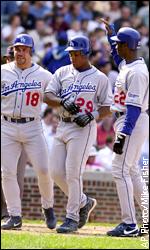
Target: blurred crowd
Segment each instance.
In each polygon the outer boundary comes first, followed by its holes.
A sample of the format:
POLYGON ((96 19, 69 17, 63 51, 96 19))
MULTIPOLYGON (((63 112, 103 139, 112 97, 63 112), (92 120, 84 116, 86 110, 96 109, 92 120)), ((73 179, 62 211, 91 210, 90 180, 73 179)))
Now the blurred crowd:
POLYGON ((90 38, 92 46, 92 53, 90 59, 92 63, 98 67, 104 67, 107 61, 111 62, 112 67, 116 67, 112 63, 110 56, 110 48, 106 36, 104 24, 100 22, 100 18, 106 18, 114 23, 117 32, 120 27, 127 26, 132 27, 138 30, 142 37, 140 55, 143 56, 146 61, 147 65, 149 65, 149 33, 149 1, 80 1, 1 1, 1 24, 2 54, 4 53, 7 46, 12 44, 13 41, 17 34, 23 33, 27 33, 31 35, 35 42, 35 51, 34 60, 50 70, 53 74, 56 69, 62 65, 71 63, 69 61, 68 54, 64 52, 64 48, 66 45, 69 38, 75 35, 86 35, 90 38))
MULTIPOLYGON (((90 60, 92 64, 108 76, 112 85, 112 91, 118 74, 118 70, 112 60, 110 53, 110 47, 107 40, 105 27, 99 18, 105 18, 114 24, 116 32, 122 27, 132 27, 139 31, 141 35, 141 48, 138 53, 144 58, 149 68, 149 1, 63 1, 1 1, 1 56, 1 63, 5 63, 3 56, 6 52, 6 48, 13 43, 14 38, 19 34, 23 33, 27 33, 31 35, 35 43, 35 52, 33 56, 33 60, 51 72, 54 73, 59 67, 70 64, 68 53, 64 51, 66 47, 69 38, 76 35, 84 35, 88 36, 91 42, 92 52, 90 56, 90 60)), ((113 124, 116 118, 109 117, 97 124, 97 140, 91 151, 87 164, 87 168, 93 170, 108 171, 111 169, 112 149, 114 138, 113 124)), ((45 106, 44 103, 42 114, 43 126, 47 140, 48 145, 50 150, 59 119, 55 111, 45 106)), ((148 147, 146 143, 141 154, 148 155, 148 147)))

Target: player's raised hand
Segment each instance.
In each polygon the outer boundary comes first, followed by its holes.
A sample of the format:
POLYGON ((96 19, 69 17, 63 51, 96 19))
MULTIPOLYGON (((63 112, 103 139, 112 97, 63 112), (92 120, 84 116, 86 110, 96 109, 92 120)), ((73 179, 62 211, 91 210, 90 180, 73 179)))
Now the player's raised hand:
POLYGON ((94 120, 94 115, 93 117, 92 113, 89 112, 89 113, 81 115, 80 115, 74 119, 74 121, 78 126, 83 127, 84 127, 93 120, 94 120))
POLYGON ((109 21, 102 18, 100 18, 100 21, 104 23, 105 25, 105 27, 107 31, 109 36, 112 36, 114 32, 114 25, 109 23, 109 21))
POLYGON ((74 115, 78 113, 80 109, 80 107, 76 104, 73 102, 72 102, 68 99, 64 99, 60 101, 62 102, 60 103, 64 108, 66 110, 71 114, 74 115))

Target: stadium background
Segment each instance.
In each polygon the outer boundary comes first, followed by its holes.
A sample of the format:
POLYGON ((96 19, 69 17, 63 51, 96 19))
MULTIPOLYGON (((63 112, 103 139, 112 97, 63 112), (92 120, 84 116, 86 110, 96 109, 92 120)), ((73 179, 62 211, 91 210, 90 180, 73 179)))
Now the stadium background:
MULTIPOLYGON (((107 18, 110 22, 114 22, 116 31, 121 27, 127 26, 132 27, 139 31, 142 37, 139 55, 144 58, 149 68, 149 1, 85 1, 87 2, 79 1, 1 1, 1 63, 5 62, 3 56, 5 55, 7 47, 12 44, 17 34, 24 33, 28 33, 33 37, 35 44, 35 52, 33 56, 33 61, 46 68, 53 73, 57 68, 70 63, 68 55, 64 50, 68 40, 71 36, 78 35, 85 35, 90 38, 92 47, 92 52, 90 56, 91 63, 106 74, 110 80, 113 90, 115 80, 118 74, 118 70, 114 64, 110 55, 110 47, 107 40, 106 33, 104 25, 100 22, 100 18, 107 18)), ((113 127, 114 117, 105 120, 98 124, 98 135, 95 144, 91 151, 84 176, 84 186, 85 192, 98 199, 98 205, 90 219, 97 221, 111 221, 116 222, 120 220, 120 209, 115 187, 114 183, 111 176, 111 165, 112 147, 114 135, 112 125, 113 127)), ((25 218, 41 218, 40 197, 37 185, 37 180, 31 167, 29 162, 26 168, 25 178, 24 195, 22 204, 23 208, 23 214, 25 218)), ((55 185, 55 211, 60 220, 65 214, 64 210, 67 201, 62 192, 55 185)), ((52 114, 49 118, 49 126, 54 128, 54 132, 49 139, 51 145, 56 127, 56 119, 53 123, 52 114)), ((140 166, 142 166, 142 156, 148 157, 148 142, 146 142, 141 155, 140 166)), ((42 111, 46 108, 44 105, 42 111)))

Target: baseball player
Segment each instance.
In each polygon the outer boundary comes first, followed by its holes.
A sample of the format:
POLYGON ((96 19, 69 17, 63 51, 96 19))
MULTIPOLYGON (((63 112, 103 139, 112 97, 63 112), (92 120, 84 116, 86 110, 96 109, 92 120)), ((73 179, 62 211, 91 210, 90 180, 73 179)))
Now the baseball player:
POLYGON ((83 192, 82 181, 82 175, 88 158, 89 152, 96 139, 97 128, 96 123, 96 119, 103 118, 109 114, 110 114, 110 104, 112 100, 111 86, 109 80, 105 75, 90 64, 88 57, 90 53, 90 43, 88 38, 84 36, 78 36, 71 39, 66 49, 69 53, 71 64, 60 68, 55 73, 51 82, 46 89, 44 100, 48 105, 59 108, 59 112, 61 120, 57 128, 56 136, 54 140, 53 147, 51 154, 51 172, 53 178, 56 183, 68 197, 68 201, 66 211, 67 212, 65 221, 61 226, 56 229, 58 233, 67 233, 77 231, 77 229, 83 227, 88 219, 90 213, 94 208, 96 204, 96 200, 86 196, 83 192))
POLYGON ((10 218, 2 225, 2 229, 7 230, 21 228, 22 224, 21 211, 21 205, 20 192, 16 175, 18 162, 23 146, 27 154, 31 163, 35 169, 38 177, 38 182, 41 195, 41 201, 46 223, 48 228, 54 228, 56 225, 56 220, 53 209, 53 184, 49 174, 48 148, 44 137, 40 117, 40 113, 44 90, 45 90, 52 76, 52 74, 36 64, 32 62, 32 54, 34 51, 34 43, 32 37, 26 34, 17 35, 13 45, 14 49, 14 62, 2 65, 1 72, 1 86, 2 104, 1 108, 2 114, 1 128, 2 148, 2 159, 1 163, 2 167, 2 185, 10 218))
MULTIPOLYGON (((107 21, 102 19, 106 26, 108 33, 108 39, 110 43, 112 51, 112 56, 120 71, 115 84, 114 99, 111 108, 112 112, 115 112, 117 119, 114 125, 114 128, 116 133, 116 137, 113 148, 114 154, 112 165, 112 171, 116 184, 121 208, 122 222, 115 228, 107 233, 110 236, 136 236, 141 235, 142 231, 138 229, 135 213, 134 195, 142 210, 143 208, 142 197, 143 191, 148 199, 148 192, 144 180, 142 179, 138 163, 140 157, 142 144, 148 136, 148 116, 146 112, 148 108, 148 99, 149 77, 148 70, 143 58, 137 58, 137 52, 140 42, 140 33, 134 29, 127 27, 120 28, 116 36, 113 25, 109 25, 107 21), (117 51, 116 48, 116 43, 117 45, 117 51)), ((148 212, 148 202, 143 204, 148 212)))
MULTIPOLYGON (((27 161, 27 156, 25 150, 23 149, 20 156, 17 167, 17 180, 19 185, 20 191, 20 197, 22 201, 23 196, 24 184, 24 180, 25 168, 27 161)), ((1 219, 7 219, 9 217, 5 200, 2 188, 1 189, 1 195, 2 193, 1 200, 1 219)), ((6 63, 10 63, 10 62, 14 61, 14 55, 13 46, 9 46, 7 49, 6 54, 2 57, 5 59, 6 63)))

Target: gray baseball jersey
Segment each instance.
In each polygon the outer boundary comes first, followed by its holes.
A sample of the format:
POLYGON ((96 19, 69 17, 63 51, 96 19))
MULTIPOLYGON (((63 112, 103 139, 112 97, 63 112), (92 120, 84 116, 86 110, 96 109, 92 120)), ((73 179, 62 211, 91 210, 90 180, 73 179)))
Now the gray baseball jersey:
POLYGON ((43 98, 43 94, 52 76, 52 74, 40 66, 35 64, 30 68, 23 70, 16 67, 14 62, 2 65, 1 70, 1 87, 2 103, 1 110, 2 114, 12 117, 18 118, 21 117, 33 117, 38 118, 41 111, 41 103, 43 98))
POLYGON ((142 112, 146 111, 148 108, 148 96, 149 80, 149 76, 147 67, 143 59, 141 57, 141 59, 129 64, 126 64, 124 59, 121 63, 120 62, 119 69, 120 71, 115 84, 114 98, 113 103, 111 107, 112 111, 118 111, 122 112, 126 111, 126 105, 130 105, 140 107, 142 112))

